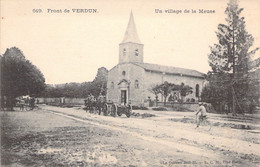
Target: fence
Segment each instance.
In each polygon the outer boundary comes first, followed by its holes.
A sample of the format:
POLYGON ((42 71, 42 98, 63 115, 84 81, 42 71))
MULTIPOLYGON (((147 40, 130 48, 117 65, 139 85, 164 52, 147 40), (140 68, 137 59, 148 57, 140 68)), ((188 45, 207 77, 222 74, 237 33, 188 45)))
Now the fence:
POLYGON ((36 101, 38 100, 39 103, 52 104, 69 104, 80 105, 84 105, 84 100, 86 99, 82 98, 67 98, 61 97, 63 98, 37 98, 36 101))

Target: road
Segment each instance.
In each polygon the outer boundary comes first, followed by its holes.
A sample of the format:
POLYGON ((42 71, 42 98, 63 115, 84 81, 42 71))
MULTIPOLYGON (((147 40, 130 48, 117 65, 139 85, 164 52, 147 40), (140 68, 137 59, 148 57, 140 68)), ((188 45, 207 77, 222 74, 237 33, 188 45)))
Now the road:
POLYGON ((80 108, 63 108, 44 105, 41 105, 39 110, 33 111, 29 111, 1 112, 1 162, 2 166, 260 166, 260 152, 259 117, 249 117, 245 120, 241 120, 230 118, 226 116, 214 114, 209 115, 213 127, 209 132, 207 124, 195 130, 194 113, 187 112, 152 111, 140 110, 136 111, 132 117, 128 118, 124 115, 120 117, 115 117, 99 115, 87 113, 80 108), (245 130, 230 128, 230 126, 242 124, 250 125, 254 130, 245 130))

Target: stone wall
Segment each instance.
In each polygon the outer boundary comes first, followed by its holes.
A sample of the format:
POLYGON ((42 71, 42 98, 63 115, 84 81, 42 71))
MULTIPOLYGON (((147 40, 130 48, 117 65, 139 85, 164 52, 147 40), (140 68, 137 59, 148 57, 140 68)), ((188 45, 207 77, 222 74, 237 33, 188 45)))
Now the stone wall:
POLYGON ((36 100, 39 100, 39 103, 43 103, 45 104, 50 103, 61 104, 63 102, 65 104, 71 104, 84 105, 84 100, 86 99, 82 98, 36 98, 36 100), (65 100, 62 100, 63 99, 65 100))
POLYGON ((198 103, 171 103, 167 102, 164 106, 164 103, 162 102, 158 102, 157 105, 159 107, 164 107, 177 111, 189 111, 194 112, 192 111, 197 111, 198 107, 199 107, 198 103))

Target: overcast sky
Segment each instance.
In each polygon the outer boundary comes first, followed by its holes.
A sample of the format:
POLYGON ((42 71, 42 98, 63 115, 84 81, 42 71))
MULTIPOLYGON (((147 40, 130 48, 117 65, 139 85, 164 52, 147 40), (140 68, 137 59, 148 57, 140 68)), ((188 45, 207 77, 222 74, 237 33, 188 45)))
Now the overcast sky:
MULTIPOLYGON (((76 82, 93 81, 99 67, 105 67, 109 70, 118 63, 119 45, 123 38, 128 22, 131 10, 133 11, 136 26, 139 37, 144 46, 144 62, 185 68, 194 69, 199 71, 205 73, 210 69, 207 56, 210 52, 209 46, 214 44, 217 39, 215 34, 218 23, 225 23, 225 16, 224 12, 227 5, 228 0, 164 0, 158 1, 144 0, 140 1, 134 0, 129 1, 109 0, 77 0, 71 1, 67 0, 1 0, 1 55, 8 48, 15 46, 21 49, 26 57, 28 59, 41 70, 45 77, 47 83, 55 84, 57 83, 76 82), (98 13, 73 13, 71 9, 97 9, 98 13), (48 13, 48 9, 64 11, 66 9, 70 10, 70 13, 48 13), (215 10, 212 14, 199 13, 198 9, 215 10), (182 10, 182 13, 165 13, 166 9, 182 10), (33 9, 41 9, 43 13, 33 13, 33 9), (163 13, 156 13, 154 9, 161 9, 163 13), (185 9, 190 10, 190 13, 184 13, 185 9), (195 13, 191 13, 192 9, 198 11, 195 13)), ((260 47, 260 0, 240 0, 240 7, 244 8, 243 14, 246 20, 246 29, 254 36, 255 40, 253 48, 260 47)), ((260 57, 260 52, 257 52, 255 58, 260 57)))

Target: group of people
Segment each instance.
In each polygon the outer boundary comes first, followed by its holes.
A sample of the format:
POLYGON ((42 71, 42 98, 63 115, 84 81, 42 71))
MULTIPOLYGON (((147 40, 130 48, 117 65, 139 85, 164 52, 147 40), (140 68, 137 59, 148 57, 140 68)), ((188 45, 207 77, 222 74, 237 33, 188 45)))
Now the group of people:
POLYGON ((96 98, 91 94, 89 94, 85 101, 85 106, 87 107, 86 109, 90 111, 90 112, 96 109, 100 110, 100 109, 104 104, 106 101, 105 96, 100 93, 98 97, 96 98))
MULTIPOLYGON (((1 110, 10 110, 10 111, 14 110, 14 107, 19 107, 20 110, 29 109, 31 110, 35 108, 35 104, 36 100, 34 97, 30 97, 20 98, 19 99, 15 98, 7 98, 5 95, 2 99, 1 97, 1 110)), ((37 101, 38 103, 38 100, 37 101)))
POLYGON ((18 101, 18 105, 20 109, 20 110, 24 110, 26 108, 24 107, 29 107, 30 110, 34 109, 35 105, 35 101, 36 101, 34 97, 29 97, 22 99, 18 101))

